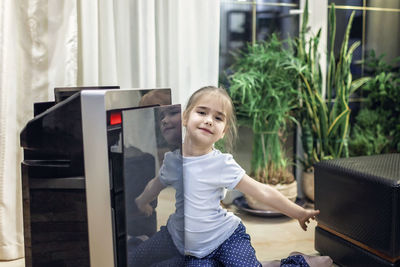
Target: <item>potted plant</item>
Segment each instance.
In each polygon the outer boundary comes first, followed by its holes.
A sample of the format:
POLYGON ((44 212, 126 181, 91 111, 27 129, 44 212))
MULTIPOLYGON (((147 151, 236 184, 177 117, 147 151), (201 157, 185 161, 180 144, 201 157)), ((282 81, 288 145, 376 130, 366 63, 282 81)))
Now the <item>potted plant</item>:
MULTIPOLYGON (((267 183, 276 187, 284 193, 287 192, 288 198, 294 201, 297 195, 297 186, 293 175, 288 168, 291 162, 286 154, 283 144, 287 133, 288 123, 294 119, 291 112, 296 106, 298 100, 296 87, 295 70, 284 71, 283 69, 291 51, 285 49, 285 43, 279 40, 277 35, 273 34, 271 38, 264 42, 249 44, 246 49, 235 55, 234 64, 230 67, 233 73, 228 77, 229 91, 236 109, 239 125, 252 128, 253 135, 253 144, 250 176, 262 183, 267 183)), ((247 198, 250 206, 259 209, 251 200, 247 198)))
MULTIPOLYGON (((329 16, 330 38, 330 50, 327 56, 328 68, 326 82, 326 98, 322 91, 323 84, 319 60, 320 56, 317 50, 318 48, 321 30, 314 36, 306 38, 308 18, 308 2, 307 0, 303 17, 303 22, 299 38, 293 43, 296 54, 288 64, 286 68, 295 71, 299 80, 299 88, 301 100, 297 119, 301 128, 303 151, 304 149, 303 168, 305 172, 311 174, 311 182, 308 182, 312 188, 304 190, 308 198, 314 201, 313 174, 313 165, 322 160, 343 157, 348 157, 348 138, 350 126, 350 120, 349 96, 369 80, 368 76, 353 81, 350 67, 353 53, 360 43, 355 41, 349 48, 349 36, 355 12, 351 14, 342 43, 339 56, 335 59, 334 50, 334 44, 336 32, 336 21, 334 4, 332 4, 329 16)), ((303 175, 303 181, 307 183, 306 179, 303 175)))

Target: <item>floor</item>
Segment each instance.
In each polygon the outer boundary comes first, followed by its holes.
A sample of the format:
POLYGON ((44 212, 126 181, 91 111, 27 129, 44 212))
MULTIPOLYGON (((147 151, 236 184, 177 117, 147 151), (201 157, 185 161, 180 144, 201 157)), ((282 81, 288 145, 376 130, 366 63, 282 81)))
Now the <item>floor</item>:
MULTIPOLYGON (((318 254, 314 247, 314 233, 316 222, 312 221, 309 225, 309 228, 306 232, 301 229, 297 221, 286 217, 270 218, 256 217, 242 212, 234 206, 229 206, 228 209, 232 211, 241 218, 248 232, 252 239, 252 244, 256 251, 258 259, 262 261, 269 260, 278 260, 287 257, 290 252, 297 251, 307 254, 312 255, 318 254)), ((167 188, 161 192, 159 197, 158 214, 158 220, 161 224, 165 223, 169 215, 174 209, 174 205, 173 201, 174 195, 174 191, 167 188)), ((24 262, 23 258, 18 260, 6 262, 0 260, 0 267, 24 267, 24 262)))

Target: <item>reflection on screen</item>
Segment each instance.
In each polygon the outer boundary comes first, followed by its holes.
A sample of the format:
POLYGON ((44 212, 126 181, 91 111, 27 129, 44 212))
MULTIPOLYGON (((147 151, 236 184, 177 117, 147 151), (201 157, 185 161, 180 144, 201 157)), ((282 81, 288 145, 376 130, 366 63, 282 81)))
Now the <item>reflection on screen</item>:
POLYGON ((123 148, 123 169, 125 198, 126 236, 126 244, 127 266, 150 266, 154 264, 172 264, 178 266, 183 264, 181 253, 183 253, 183 194, 181 145, 182 141, 181 126, 181 110, 180 105, 149 107, 138 109, 126 110, 122 112, 123 128, 122 132, 123 148), (147 202, 149 205, 140 205, 147 202), (147 208, 144 212, 143 207, 147 208))

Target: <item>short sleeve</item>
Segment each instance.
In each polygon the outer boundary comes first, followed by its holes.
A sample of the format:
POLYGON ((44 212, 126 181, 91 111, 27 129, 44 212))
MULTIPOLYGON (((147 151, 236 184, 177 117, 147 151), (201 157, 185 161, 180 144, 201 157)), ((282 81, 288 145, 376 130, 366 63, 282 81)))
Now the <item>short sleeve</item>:
POLYGON ((159 175, 160 182, 165 186, 169 186, 174 184, 174 182, 175 182, 182 179, 182 160, 179 153, 175 152, 169 152, 165 153, 164 158, 164 160, 160 168, 159 175))
POLYGON ((169 177, 168 174, 168 169, 165 165, 165 163, 164 161, 160 168, 159 173, 159 179, 161 183, 165 186, 168 186, 169 184, 169 182, 167 178, 169 177))
POLYGON ((220 176, 221 180, 220 181, 222 186, 230 190, 234 189, 236 186, 241 180, 245 174, 245 170, 234 160, 231 154, 223 154, 223 164, 222 171, 220 176))

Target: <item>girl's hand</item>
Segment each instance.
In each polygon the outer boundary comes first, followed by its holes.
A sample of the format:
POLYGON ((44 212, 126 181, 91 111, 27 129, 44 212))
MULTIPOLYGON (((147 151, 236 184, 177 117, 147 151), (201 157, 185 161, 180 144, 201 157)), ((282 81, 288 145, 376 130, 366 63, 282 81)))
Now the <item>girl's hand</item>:
POLYGON ((152 179, 146 186, 144 190, 139 196, 135 198, 135 203, 139 211, 145 215, 146 216, 150 216, 153 212, 153 208, 149 203, 156 199, 160 192, 160 191, 166 187, 165 185, 161 183, 160 178, 159 180, 158 176, 152 179))
POLYGON ((154 209, 153 208, 149 203, 142 203, 139 198, 136 198, 135 201, 135 203, 141 213, 142 213, 146 216, 150 216, 153 212, 154 209))
POLYGON ((304 209, 304 211, 302 215, 298 218, 299 223, 302 229, 305 231, 307 230, 307 225, 310 221, 310 219, 311 219, 315 220, 315 216, 319 214, 321 212, 318 210, 308 210, 304 209))

